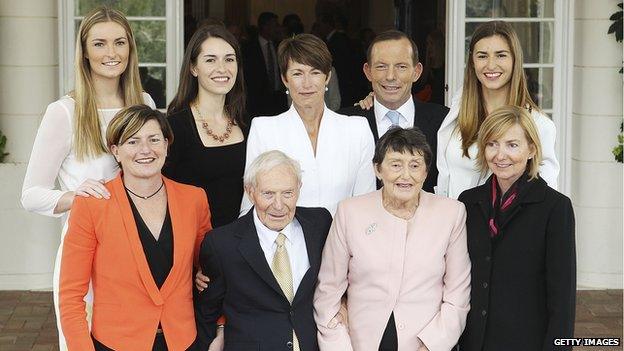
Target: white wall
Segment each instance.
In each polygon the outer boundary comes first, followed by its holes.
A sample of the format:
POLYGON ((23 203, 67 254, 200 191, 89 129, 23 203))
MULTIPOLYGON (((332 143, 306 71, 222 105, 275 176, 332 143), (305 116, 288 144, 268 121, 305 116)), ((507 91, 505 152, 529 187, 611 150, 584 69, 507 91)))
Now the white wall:
POLYGON ((53 264, 60 237, 59 220, 26 213, 21 207, 19 202, 23 177, 40 118, 48 103, 58 98, 58 77, 57 2, 53 0, 1 0, 0 5, 0 109, 0 128, 7 137, 8 163, 0 165, 0 290, 15 289, 38 289, 51 287, 53 264))
POLYGON ((623 100, 622 75, 617 73, 622 63, 622 44, 615 41, 612 34, 606 35, 611 22, 608 18, 618 9, 619 0, 575 0, 574 37, 574 95, 572 109, 572 199, 575 209, 577 225, 578 285, 582 287, 622 289, 623 205, 622 164, 616 163, 611 152, 616 143, 622 116, 623 100))

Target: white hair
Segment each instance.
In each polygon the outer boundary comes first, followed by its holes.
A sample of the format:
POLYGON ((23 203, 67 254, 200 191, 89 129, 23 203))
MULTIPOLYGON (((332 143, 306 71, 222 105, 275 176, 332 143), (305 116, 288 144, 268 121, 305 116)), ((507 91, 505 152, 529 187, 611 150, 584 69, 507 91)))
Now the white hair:
POLYGON ((255 187, 257 184, 257 178, 259 174, 270 171, 272 169, 279 166, 285 166, 289 167, 296 178, 299 185, 301 182, 301 168, 299 162, 296 160, 291 158, 281 151, 276 150, 272 150, 263 153, 256 157, 244 174, 244 187, 255 187))

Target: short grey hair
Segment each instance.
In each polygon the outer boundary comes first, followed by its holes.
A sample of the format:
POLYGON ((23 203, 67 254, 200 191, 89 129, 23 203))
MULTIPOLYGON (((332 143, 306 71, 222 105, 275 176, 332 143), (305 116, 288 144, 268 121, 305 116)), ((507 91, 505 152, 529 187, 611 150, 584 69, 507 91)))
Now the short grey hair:
POLYGON ((289 167, 292 171, 293 175, 297 178, 297 183, 300 184, 302 179, 301 178, 302 171, 299 162, 296 160, 291 158, 284 153, 278 150, 272 150, 263 153, 256 157, 245 172, 244 177, 244 187, 255 187, 257 184, 257 178, 259 174, 269 171, 274 168, 283 165, 289 167))

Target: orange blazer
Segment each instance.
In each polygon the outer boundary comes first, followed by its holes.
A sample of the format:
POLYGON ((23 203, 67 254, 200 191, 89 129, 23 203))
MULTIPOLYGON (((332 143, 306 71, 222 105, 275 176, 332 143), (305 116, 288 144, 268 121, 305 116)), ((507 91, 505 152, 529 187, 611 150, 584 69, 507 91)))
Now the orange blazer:
POLYGON ((84 297, 92 281, 94 296, 91 334, 99 341, 117 351, 130 350, 134 351, 151 350, 160 321, 168 347, 170 351, 186 350, 193 342, 196 336, 196 330, 192 298, 193 264, 197 264, 199 246, 206 232, 211 229, 209 209, 205 192, 199 188, 178 183, 163 177, 167 193, 168 206, 172 223, 174 247, 174 263, 168 276, 160 291, 153 279, 144 253, 132 212, 120 174, 105 185, 111 194, 110 200, 76 197, 70 214, 68 231, 64 239, 61 263, 59 300, 61 324, 70 351, 94 350, 86 317, 84 297))

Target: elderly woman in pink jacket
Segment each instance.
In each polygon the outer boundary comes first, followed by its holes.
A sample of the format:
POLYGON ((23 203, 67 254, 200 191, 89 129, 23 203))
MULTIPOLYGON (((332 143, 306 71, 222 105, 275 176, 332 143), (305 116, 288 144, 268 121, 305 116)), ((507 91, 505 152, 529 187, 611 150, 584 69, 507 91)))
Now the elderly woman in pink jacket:
POLYGON ((426 192, 421 189, 430 166, 431 152, 424 135, 417 129, 394 128, 387 132, 378 142, 373 160, 377 177, 383 181, 383 187, 378 191, 344 200, 339 205, 324 249, 314 303, 320 350, 389 351, 449 351, 456 343, 464 328, 469 307, 470 289, 470 264, 466 241, 465 208, 460 202, 426 192), (346 296, 347 313, 341 310, 341 300, 346 296))

